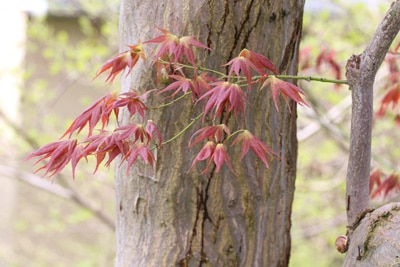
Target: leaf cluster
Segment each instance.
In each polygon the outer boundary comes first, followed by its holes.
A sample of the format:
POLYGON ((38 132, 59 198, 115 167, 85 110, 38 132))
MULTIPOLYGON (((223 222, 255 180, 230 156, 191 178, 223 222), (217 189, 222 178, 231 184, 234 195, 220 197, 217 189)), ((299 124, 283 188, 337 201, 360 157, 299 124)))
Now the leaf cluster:
POLYGON ((140 59, 149 60, 143 46, 150 44, 158 44, 153 53, 152 65, 156 70, 158 79, 170 79, 175 81, 158 90, 148 89, 140 96, 136 90, 121 94, 109 93, 95 102, 77 117, 61 138, 68 139, 51 143, 30 154, 28 158, 39 157, 38 162, 49 160, 38 170, 45 169, 45 175, 52 176, 60 172, 70 162, 74 173, 78 162, 83 158, 94 155, 97 160, 95 172, 107 155, 106 167, 118 156, 128 163, 128 170, 139 158, 154 169, 156 159, 153 150, 171 141, 162 142, 162 135, 153 121, 149 120, 144 124, 146 111, 149 109, 145 103, 148 96, 155 97, 170 91, 173 97, 183 92, 183 97, 191 93, 193 105, 203 105, 203 111, 198 118, 202 117, 202 122, 220 120, 220 124, 207 125, 195 132, 189 144, 189 148, 200 141, 205 143, 195 158, 189 171, 200 161, 206 161, 206 167, 202 173, 209 171, 212 163, 216 166, 215 171, 219 171, 225 162, 234 173, 227 150, 228 144, 233 136, 237 136, 229 146, 241 143, 241 159, 251 150, 268 168, 268 156, 276 155, 268 146, 248 130, 243 128, 237 129, 232 133, 226 124, 226 119, 231 114, 237 118, 244 113, 249 103, 247 95, 255 84, 261 89, 270 89, 275 107, 278 111, 278 99, 281 95, 286 101, 293 100, 301 105, 309 106, 303 98, 305 93, 298 87, 277 77, 279 73, 276 67, 267 57, 244 48, 237 56, 224 65, 230 67, 227 75, 215 70, 209 70, 196 65, 194 48, 210 50, 210 48, 201 43, 193 36, 179 37, 164 29, 159 29, 162 34, 152 39, 135 45, 128 45, 129 49, 120 53, 102 65, 96 74, 95 78, 108 71, 106 82, 112 83, 117 76, 124 71, 128 76, 140 59), (142 118, 142 123, 131 123, 121 126, 110 132, 105 130, 113 113, 116 121, 122 108, 128 109, 131 119, 135 114, 142 118), (79 134, 86 126, 88 130, 87 137, 82 140, 73 137, 74 134, 79 134), (191 69, 190 76, 185 74, 185 69, 191 69), (94 132, 96 126, 100 126, 99 133, 94 132))

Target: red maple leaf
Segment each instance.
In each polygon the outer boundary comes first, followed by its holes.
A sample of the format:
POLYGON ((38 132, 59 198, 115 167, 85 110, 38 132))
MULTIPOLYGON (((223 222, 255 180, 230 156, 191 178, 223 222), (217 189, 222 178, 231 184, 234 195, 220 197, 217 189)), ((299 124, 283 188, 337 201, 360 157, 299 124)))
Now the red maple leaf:
POLYGON ((144 143, 140 143, 138 144, 133 146, 126 154, 123 158, 123 161, 126 160, 128 165, 127 168, 127 173, 134 163, 137 161, 138 157, 142 159, 145 164, 148 164, 152 166, 154 172, 155 164, 155 159, 149 148, 144 143))
POLYGON ((70 126, 66 131, 61 137, 62 138, 68 134, 70 138, 75 130, 78 134, 88 123, 89 127, 89 131, 88 136, 92 135, 93 129, 101 119, 102 123, 102 129, 108 124, 110 116, 113 110, 117 118, 118 114, 118 110, 112 108, 113 104, 117 99, 116 94, 114 93, 109 93, 101 98, 95 102, 85 110, 74 120, 70 126))
MULTIPOLYGON (((334 50, 324 48, 317 57, 316 62, 316 67, 317 71, 320 71, 321 67, 323 64, 327 64, 329 68, 333 71, 334 74, 336 79, 340 80, 341 78, 341 69, 339 64, 337 63, 336 58, 336 54, 334 50)), ((340 84, 336 85, 339 86, 339 85, 340 84)))
POLYGON ((205 92, 209 91, 210 87, 210 82, 215 81, 215 79, 209 76, 208 76, 207 72, 204 72, 199 75, 197 75, 192 79, 187 78, 181 75, 169 75, 169 77, 175 79, 176 81, 170 84, 158 93, 163 93, 169 91, 176 91, 170 96, 174 96, 181 91, 185 94, 190 90, 192 97, 193 103, 197 97, 201 96, 205 92))
POLYGON ((264 143, 253 135, 250 131, 246 130, 245 130, 241 133, 240 133, 232 143, 232 145, 233 145, 239 142, 242 142, 241 155, 241 160, 248 152, 250 148, 258 158, 264 163, 267 168, 269 168, 269 166, 267 160, 267 155, 276 155, 274 151, 271 149, 264 143))
POLYGON ((208 112, 214 109, 215 116, 220 116, 226 108, 227 113, 233 110, 237 116, 239 111, 244 111, 244 102, 247 101, 246 97, 243 91, 240 86, 234 83, 226 82, 222 82, 218 81, 211 84, 213 87, 207 92, 200 97, 197 101, 198 102, 206 98, 208 98, 207 102, 205 103, 203 121, 208 112))
POLYGON ((394 109, 395 109, 399 102, 400 98, 400 84, 397 84, 391 88, 385 95, 383 98, 382 98, 380 107, 378 112, 377 113, 378 116, 383 116, 386 112, 389 105, 391 104, 391 108, 394 109))
POLYGON ((290 83, 282 80, 274 76, 268 76, 268 77, 261 87, 261 89, 270 85, 270 88, 272 93, 272 97, 277 111, 279 111, 278 102, 279 92, 283 96, 289 108, 287 97, 289 97, 300 105, 309 106, 307 102, 301 97, 301 95, 305 95, 304 91, 303 91, 298 87, 293 84, 290 83))
POLYGON ((390 193, 393 192, 399 191, 400 189, 400 185, 399 176, 396 174, 390 174, 384 179, 372 194, 371 198, 375 198, 381 194, 382 194, 384 198, 390 193))
POLYGON ((226 151, 225 145, 222 143, 218 143, 215 148, 214 152, 211 158, 214 162, 216 166, 216 169, 215 171, 217 174, 225 161, 231 172, 234 173, 233 169, 230 162, 229 157, 226 151))
POLYGON ((190 172, 197 162, 202 161, 208 159, 207 162, 206 168, 202 171, 202 174, 206 172, 208 169, 211 161, 211 157, 213 154, 215 150, 215 143, 212 141, 208 141, 199 152, 196 156, 190 168, 189 172, 190 172))
POLYGON ((146 144, 146 145, 153 141, 155 134, 158 139, 158 145, 160 146, 162 142, 161 134, 154 121, 148 119, 146 126, 142 125, 144 124, 131 123, 127 125, 119 127, 115 129, 113 134, 117 133, 115 138, 117 142, 126 140, 126 141, 130 140, 134 143, 138 141, 146 144))
POLYGON ((246 78, 248 84, 248 88, 251 89, 252 79, 252 69, 261 75, 266 75, 265 69, 269 70, 275 74, 278 74, 278 71, 272 62, 266 57, 260 54, 254 52, 247 49, 243 49, 239 54, 239 56, 234 58, 224 65, 225 66, 231 65, 230 66, 228 77, 229 82, 234 72, 237 77, 241 77, 240 74, 242 72, 246 78))
POLYGON ((117 100, 115 101, 111 107, 111 109, 116 110, 121 107, 126 107, 130 114, 130 117, 137 113, 141 116, 143 122, 144 118, 144 114, 147 109, 148 109, 146 105, 145 106, 143 97, 138 95, 137 91, 131 91, 119 95, 117 100))
POLYGON ((143 43, 159 43, 158 47, 156 50, 155 58, 154 60, 155 62, 162 58, 167 53, 172 57, 171 60, 174 64, 181 60, 182 55, 185 55, 186 57, 192 65, 192 66, 196 68, 194 57, 193 46, 197 47, 211 50, 210 48, 196 40, 195 36, 187 36, 179 37, 162 28, 158 28, 163 34, 159 36, 145 42, 143 43))
POLYGON ((159 92, 160 93, 162 93, 173 90, 176 91, 170 96, 174 96, 177 94, 181 91, 186 94, 192 87, 192 80, 183 76, 179 75, 169 75, 169 77, 175 79, 176 81, 170 84, 159 92))
POLYGON ((301 49, 300 48, 299 55, 299 70, 305 70, 311 67, 311 54, 312 48, 309 46, 308 46, 301 49))
POLYGON ((195 97, 199 97, 200 96, 205 92, 209 91, 211 87, 210 84, 211 83, 216 81, 216 79, 210 76, 209 76, 207 72, 203 72, 199 75, 196 75, 192 80, 192 92, 194 93, 195 97))
POLYGON ((126 75, 128 75, 136 64, 139 58, 146 59, 146 56, 141 43, 135 45, 127 45, 130 49, 122 52, 117 55, 113 58, 109 60, 104 64, 100 68, 96 73, 95 77, 96 79, 99 75, 108 70, 111 69, 109 74, 106 79, 106 83, 108 81, 112 82, 119 73, 128 68, 128 71, 126 75))
POLYGON ((160 132, 157 126, 156 125, 153 120, 148 120, 147 122, 146 129, 145 129, 148 134, 150 137, 150 141, 154 141, 153 140, 154 133, 157 136, 158 140, 158 146, 161 146, 162 144, 162 137, 160 132))
POLYGON ((198 161, 200 161, 207 160, 206 167, 201 173, 202 174, 206 173, 208 170, 212 161, 214 163, 216 167, 215 171, 217 174, 220 170, 224 162, 227 164, 231 172, 234 173, 233 169, 230 162, 229 157, 226 151, 224 144, 222 143, 215 144, 213 141, 208 141, 203 147, 197 155, 191 166, 190 171, 189 169, 189 173, 194 166, 198 161))
POLYGON ((228 127, 224 124, 218 124, 220 125, 208 126, 203 128, 195 132, 191 138, 189 142, 189 146, 191 147, 193 146, 200 141, 207 138, 212 141, 219 142, 221 142, 223 138, 224 134, 230 134, 230 131, 228 127), (197 138, 193 141, 191 140, 198 134, 197 138))
MULTIPOLYGON (((115 132, 111 134, 105 131, 103 131, 96 135, 91 136, 87 138, 82 141, 82 145, 80 151, 80 158, 86 158, 90 155, 94 155, 96 158, 96 166, 94 172, 95 173, 101 163, 105 158, 108 154, 108 159, 104 166, 108 167, 115 158, 119 155, 125 155, 129 150, 129 141, 122 138, 121 139, 119 134, 115 132)), ((72 162, 74 168, 74 164, 76 167, 76 163, 72 162)))
POLYGON ((77 145, 77 139, 73 139, 71 140, 64 140, 50 143, 46 145, 31 153, 27 158, 28 160, 34 157, 40 157, 35 163, 35 164, 46 159, 50 159, 47 163, 35 171, 35 173, 43 169, 46 170, 43 176, 50 174, 49 178, 58 173, 69 163, 71 159, 74 154, 74 151, 77 145))
POLYGON ((144 124, 132 123, 127 124, 127 125, 116 128, 114 131, 118 133, 117 137, 119 141, 131 139, 133 143, 139 141, 139 142, 143 142, 147 144, 151 138, 151 137, 145 129, 144 124))
POLYGON ((382 170, 376 169, 370 174, 370 178, 369 189, 370 195, 372 192, 372 190, 375 184, 379 187, 381 183, 381 176, 385 174, 381 171, 382 170))

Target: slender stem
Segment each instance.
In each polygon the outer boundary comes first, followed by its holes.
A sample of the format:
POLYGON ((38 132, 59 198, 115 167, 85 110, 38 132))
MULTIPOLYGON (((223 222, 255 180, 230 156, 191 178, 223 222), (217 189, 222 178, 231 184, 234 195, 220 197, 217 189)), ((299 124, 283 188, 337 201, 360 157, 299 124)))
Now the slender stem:
POLYGON ((186 93, 180 96, 172 101, 156 107, 150 107, 149 109, 153 110, 158 109, 160 109, 171 105, 177 102, 182 99, 188 95, 192 94, 190 93, 192 92, 187 92, 189 93, 186 93))
MULTIPOLYGON (((274 76, 280 79, 287 79, 304 80, 309 82, 311 81, 315 81, 327 83, 342 84, 348 84, 348 81, 346 80, 331 79, 327 78, 310 76, 306 76, 286 75, 271 75, 269 76, 274 76)), ((214 73, 222 77, 227 77, 227 75, 221 72, 214 70, 206 68, 201 67, 197 67, 197 69, 214 73)), ((186 65, 181 63, 173 63, 176 65, 187 68, 194 69, 194 67, 190 65, 186 65)), ((253 79, 255 81, 263 77, 261 76, 254 76, 253 79)), ((170 63, 160 60, 159 61, 159 62, 164 63, 170 63)))
MULTIPOLYGON (((209 72, 214 73, 218 75, 223 77, 227 77, 227 75, 221 72, 211 69, 206 68, 204 67, 200 67, 196 66, 196 68, 200 70, 209 72)), ((165 64, 171 64, 186 68, 193 69, 194 69, 194 67, 190 65, 188 65, 181 63, 173 63, 169 62, 159 59, 158 62, 165 64)))
POLYGON ((172 142, 181 136, 196 122, 202 117, 204 113, 202 112, 195 118, 183 129, 176 135, 174 136, 170 139, 162 143, 162 145, 165 145, 171 142, 172 142))
POLYGON ((227 137, 224 141, 225 142, 226 142, 230 139, 235 135, 245 131, 244 129, 239 129, 241 130, 238 130, 228 136, 227 137))
POLYGON ((320 77, 306 76, 302 76, 284 75, 275 75, 275 77, 282 79, 292 79, 301 80, 312 81, 316 81, 328 83, 343 84, 348 84, 348 82, 347 80, 343 80, 329 79, 320 77))

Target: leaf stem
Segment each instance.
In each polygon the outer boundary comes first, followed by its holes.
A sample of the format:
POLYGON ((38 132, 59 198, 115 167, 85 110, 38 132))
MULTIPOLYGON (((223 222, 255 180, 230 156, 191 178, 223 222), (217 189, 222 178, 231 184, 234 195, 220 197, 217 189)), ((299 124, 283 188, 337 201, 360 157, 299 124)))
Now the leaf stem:
MULTIPOLYGON (((304 80, 309 82, 311 81, 315 81, 327 83, 342 84, 348 84, 348 80, 331 79, 327 78, 310 76, 305 76, 285 75, 272 75, 272 74, 268 76, 274 76, 280 79, 287 79, 304 80)), ((198 69, 209 72, 214 73, 222 77, 227 77, 227 75, 221 72, 215 70, 202 67, 197 67, 198 69)), ((194 67, 193 66, 180 63, 174 63, 174 64, 185 68, 189 68, 194 69, 194 67)), ((259 79, 263 77, 264 76, 255 76, 254 75, 253 80, 257 81, 259 79)), ((160 63, 170 63, 162 60, 159 60, 160 63)))
POLYGON ((178 138, 182 135, 196 122, 203 116, 204 112, 202 112, 195 118, 183 129, 177 134, 170 139, 162 143, 162 145, 165 145, 171 142, 172 142, 178 138))
MULTIPOLYGON (((227 77, 227 75, 223 73, 216 70, 210 69, 203 67, 196 66, 196 68, 200 70, 209 72, 214 73, 218 75, 223 77, 227 77)), ((159 59, 158 62, 166 64, 171 64, 186 68, 194 69, 194 67, 190 65, 188 65, 181 63, 178 62, 174 63, 169 62, 159 59)))
POLYGON ((190 94, 191 94, 191 92, 187 92, 189 93, 186 93, 180 96, 172 101, 156 107, 151 107, 148 109, 153 110, 160 109, 171 105, 177 102, 185 97, 190 94))
POLYGON ((226 142, 230 139, 235 135, 245 131, 245 129, 242 129, 238 130, 231 134, 227 136, 227 138, 223 141, 226 142))
POLYGON ((273 75, 276 77, 282 79, 292 79, 301 80, 305 80, 309 82, 312 81, 316 81, 328 83, 343 84, 348 84, 348 82, 349 81, 345 80, 329 79, 320 77, 306 76, 302 76, 284 75, 273 75))

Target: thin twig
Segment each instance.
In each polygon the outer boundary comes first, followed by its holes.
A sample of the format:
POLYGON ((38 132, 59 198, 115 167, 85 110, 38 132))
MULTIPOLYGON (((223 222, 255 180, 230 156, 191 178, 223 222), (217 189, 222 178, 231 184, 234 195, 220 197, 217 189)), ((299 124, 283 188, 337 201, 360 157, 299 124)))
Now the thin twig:
MULTIPOLYGON (((58 174, 57 179, 63 186, 65 191, 61 192, 58 187, 55 191, 47 190, 52 193, 59 192, 55 195, 61 196, 64 195, 64 197, 68 195, 70 199, 83 208, 90 211, 101 221, 107 225, 110 229, 115 230, 115 223, 113 219, 102 211, 100 208, 95 207, 79 193, 72 188, 66 181, 66 178, 62 174, 58 174)), ((38 149, 40 147, 39 144, 20 127, 11 120, 0 109, 0 116, 3 120, 11 129, 15 131, 17 135, 34 149, 38 149)), ((44 186, 43 187, 43 183, 37 182, 33 182, 33 176, 27 176, 25 172, 16 173, 11 169, 6 169, 2 168, 5 173, 15 173, 14 177, 17 177, 33 186, 39 186, 39 188, 45 190, 49 188, 44 186)))

